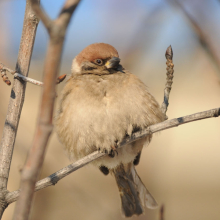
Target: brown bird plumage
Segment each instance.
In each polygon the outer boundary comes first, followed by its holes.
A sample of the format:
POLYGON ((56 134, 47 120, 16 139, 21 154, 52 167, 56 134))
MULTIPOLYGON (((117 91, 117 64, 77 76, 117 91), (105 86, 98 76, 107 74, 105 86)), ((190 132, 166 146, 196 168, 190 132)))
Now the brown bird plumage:
POLYGON ((165 116, 162 112, 159 105, 153 96, 148 92, 147 88, 142 81, 119 65, 120 61, 117 50, 109 44, 97 43, 88 46, 73 60, 72 69, 72 73, 65 86, 62 92, 60 104, 55 119, 55 123, 58 136, 60 140, 63 144, 71 160, 77 160, 97 150, 108 152, 110 155, 99 159, 92 163, 99 167, 102 172, 107 175, 110 172, 114 175, 119 189, 122 202, 122 211, 126 217, 142 214, 144 211, 144 207, 155 208, 157 204, 142 182, 133 166, 138 164, 142 148, 148 145, 152 137, 150 136, 118 149, 116 149, 118 143, 127 135, 131 135, 133 131, 145 128, 148 126, 165 120, 165 116))

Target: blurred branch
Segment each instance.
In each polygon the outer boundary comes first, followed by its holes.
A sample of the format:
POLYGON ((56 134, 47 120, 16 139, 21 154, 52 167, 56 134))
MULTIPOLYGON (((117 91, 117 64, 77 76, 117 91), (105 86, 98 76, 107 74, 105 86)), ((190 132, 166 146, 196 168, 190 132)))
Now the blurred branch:
MULTIPOLYGON (((119 142, 118 148, 120 148, 137 140, 157 132, 171 128, 181 125, 199 120, 220 116, 220 108, 215 108, 217 109, 213 109, 209 110, 182 117, 176 118, 152 125, 141 131, 136 132, 134 133, 129 137, 124 138, 124 139, 120 144, 119 142)), ((91 154, 75 162, 45 178, 37 182, 35 187, 35 191, 38 191, 45 188, 49 186, 55 185, 58 181, 62 179, 66 176, 79 169, 91 162, 97 159, 107 155, 106 153, 102 153, 98 151, 96 151, 91 154)), ((19 190, 7 193, 6 197, 6 201, 8 205, 9 204, 16 201, 18 198, 20 194, 20 188, 19 190)))
MULTIPOLYGON (((220 71, 220 52, 219 47, 220 45, 218 40, 213 38, 215 32, 216 32, 214 28, 212 28, 212 25, 207 25, 209 22, 208 18, 210 17, 210 12, 209 12, 204 4, 201 4, 201 1, 197 0, 192 3, 192 1, 170 0, 168 0, 168 2, 176 4, 183 11, 185 15, 188 19, 193 27, 194 27, 195 31, 199 38, 202 43, 203 47, 205 45, 207 48, 210 55, 213 59, 217 66, 219 71, 220 71), (200 22, 204 20, 204 17, 206 22, 200 22), (189 8, 192 12, 190 13, 189 8)), ((206 3, 209 4, 209 3, 205 1, 206 3)))
POLYGON ((28 155, 27 160, 24 166, 21 177, 21 192, 17 203, 15 208, 13 220, 27 220, 29 216, 31 204, 33 199, 35 184, 39 175, 43 163, 46 147, 51 133, 53 128, 52 124, 52 120, 55 97, 56 96, 55 89, 56 82, 60 64, 64 40, 67 28, 71 17, 79 2, 79 0, 66 0, 66 1, 57 19, 53 21, 51 20, 39 5, 37 0, 30 0, 30 3, 37 15, 43 22, 48 32, 50 37, 49 44, 47 51, 44 69, 44 81, 43 91, 37 126, 32 146, 30 150, 28 155))
MULTIPOLYGON (((25 94, 26 84, 22 81, 15 79, 11 91, 11 96, 9 101, 8 110, 2 136, 0 147, 0 219, 4 211, 8 204, 5 201, 5 196, 7 193, 7 186, 10 168, 16 135, 22 108, 23 106, 25 94)), ((30 62, 38 23, 39 22, 36 16, 32 10, 29 1, 27 1, 26 6, 22 34, 16 67, 16 72, 18 72, 24 76, 28 76, 30 62)), ((3 73, 3 80, 7 83, 7 79, 4 70, 3 73)))
POLYGON ((166 75, 167 75, 165 88, 164 91, 164 100, 162 104, 161 109, 164 114, 166 114, 169 103, 169 97, 172 86, 173 81, 173 77, 174 69, 173 71, 174 65, 172 60, 173 58, 173 53, 172 48, 173 47, 169 46, 166 51, 165 56, 167 60, 166 64, 167 66, 167 71, 166 75))
POLYGON ((35 12, 39 18, 43 23, 46 29, 49 30, 53 24, 53 20, 50 19, 42 7, 39 5, 38 0, 31 0, 31 4, 32 8, 35 12))

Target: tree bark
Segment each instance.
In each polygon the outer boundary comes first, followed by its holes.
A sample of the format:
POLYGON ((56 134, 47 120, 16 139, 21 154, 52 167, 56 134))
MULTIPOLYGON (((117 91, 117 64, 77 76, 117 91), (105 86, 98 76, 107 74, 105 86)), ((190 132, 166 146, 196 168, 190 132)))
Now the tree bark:
MULTIPOLYGON (((17 79, 14 79, 10 97, 6 119, 3 131, 3 134, 0 146, 0 219, 4 211, 8 204, 5 201, 5 195, 7 192, 7 186, 10 168, 16 136, 18 126, 25 95, 26 83, 17 79)), ((16 71, 25 76, 29 75, 28 74, 33 48, 36 32, 39 21, 35 14, 32 10, 30 6, 30 2, 31 1, 27 0, 26 5, 22 35, 16 67, 16 71)))

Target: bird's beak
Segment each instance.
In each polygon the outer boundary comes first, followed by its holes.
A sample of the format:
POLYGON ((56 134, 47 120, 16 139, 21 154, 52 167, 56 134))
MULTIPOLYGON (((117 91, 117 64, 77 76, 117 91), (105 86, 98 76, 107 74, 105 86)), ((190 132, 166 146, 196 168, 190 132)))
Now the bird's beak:
POLYGON ((111 59, 107 61, 105 65, 107 69, 113 68, 117 68, 120 62, 120 58, 116 57, 115 57, 111 58, 111 59))

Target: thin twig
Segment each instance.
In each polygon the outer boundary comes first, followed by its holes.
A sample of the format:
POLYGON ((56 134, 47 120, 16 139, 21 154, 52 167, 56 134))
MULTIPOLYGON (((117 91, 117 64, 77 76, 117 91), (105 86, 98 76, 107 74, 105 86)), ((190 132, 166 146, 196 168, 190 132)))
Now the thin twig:
MULTIPOLYGON (((156 124, 152 125, 145 129, 141 131, 136 132, 131 135, 131 137, 127 137, 118 145, 118 149, 137 140, 147 136, 147 135, 151 134, 182 125, 188 123, 199 120, 220 116, 220 108, 215 108, 217 109, 213 109, 206 111, 197 113, 190 115, 169 120, 156 124)), ((35 191, 37 191, 56 184, 57 182, 73 172, 93 161, 106 155, 107 154, 96 151, 91 154, 75 162, 45 178, 37 182, 35 187, 35 191)), ((19 190, 11 192, 6 195, 6 200, 8 204, 15 202, 18 198, 20 194, 20 188, 19 190)))
POLYGON ((28 77, 24 77, 24 76, 18 73, 16 73, 15 72, 14 77, 24 80, 23 81, 31 83, 35 85, 42 86, 43 84, 43 82, 38 81, 28 77))
POLYGON ((14 75, 15 71, 7 67, 2 63, 0 63, 0 71, 6 70, 7 71, 13 75, 14 75))
POLYGON ((173 53, 171 45, 167 48, 165 55, 165 56, 167 60, 166 64, 167 66, 166 71, 167 69, 167 73, 166 83, 164 91, 164 100, 162 104, 161 109, 162 110, 164 114, 166 114, 169 103, 169 97, 172 86, 173 81, 173 77, 174 69, 173 71, 174 65, 172 60, 173 58, 173 53))
MULTIPOLYGON (((14 73, 14 77, 16 77, 26 82, 28 82, 35 85, 42 86, 44 85, 44 83, 28 77, 26 77, 18 73, 14 73)), ((58 84, 62 82, 66 77, 66 74, 62 74, 64 75, 59 76, 56 81, 56 84, 58 84)))
MULTIPOLYGON (((22 80, 26 82, 32 83, 32 84, 40 86, 43 86, 43 82, 38 81, 29 77, 27 77, 19 73, 18 73, 11 69, 5 66, 4 64, 0 63, 0 69, 2 77, 4 82, 6 82, 7 85, 11 85, 10 79, 9 81, 5 71, 7 71, 13 75, 14 75, 14 77, 22 80)), ((64 75, 59 76, 56 81, 56 84, 58 84, 62 82, 66 77, 66 74, 62 74, 64 75)))

